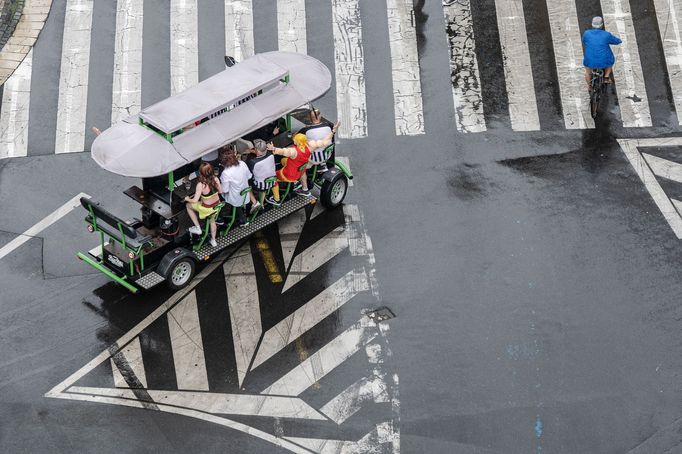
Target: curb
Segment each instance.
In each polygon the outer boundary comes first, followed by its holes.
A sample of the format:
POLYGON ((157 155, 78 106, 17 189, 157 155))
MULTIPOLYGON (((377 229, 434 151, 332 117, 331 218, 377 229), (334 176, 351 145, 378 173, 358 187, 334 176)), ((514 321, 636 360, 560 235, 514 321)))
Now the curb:
POLYGON ((4 84, 8 78, 12 75, 19 65, 24 59, 35 43, 47 19, 52 4, 52 0, 19 0, 25 4, 11 37, 7 41, 0 51, 0 85, 4 84))

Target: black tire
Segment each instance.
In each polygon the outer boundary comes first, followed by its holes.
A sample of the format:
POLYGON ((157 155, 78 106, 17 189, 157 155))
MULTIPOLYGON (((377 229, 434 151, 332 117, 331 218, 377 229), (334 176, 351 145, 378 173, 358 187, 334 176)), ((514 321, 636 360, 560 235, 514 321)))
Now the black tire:
POLYGON ((593 119, 597 119, 596 118, 598 114, 601 95, 601 86, 599 89, 595 90, 593 89, 590 99, 590 103, 591 115, 593 119))
POLYGON ((183 288, 189 284, 194 276, 196 267, 195 261, 190 256, 183 256, 185 257, 180 257, 172 261, 167 270, 164 277, 169 288, 173 290, 178 290, 183 288))
POLYGON ((348 179, 343 173, 339 172, 330 179, 325 179, 320 191, 320 202, 327 208, 334 208, 340 205, 343 201, 347 192, 348 186, 348 179))

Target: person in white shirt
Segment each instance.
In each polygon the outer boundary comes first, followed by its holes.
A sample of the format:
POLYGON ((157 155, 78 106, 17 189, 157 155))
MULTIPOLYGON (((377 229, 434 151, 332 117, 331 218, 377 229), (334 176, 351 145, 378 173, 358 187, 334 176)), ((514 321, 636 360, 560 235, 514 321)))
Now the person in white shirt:
POLYGON ((249 180, 253 175, 245 163, 239 159, 239 155, 232 149, 225 147, 220 154, 220 160, 224 168, 220 176, 223 197, 226 203, 225 209, 231 213, 233 207, 236 208, 236 221, 239 226, 244 226, 248 224, 242 207, 245 201, 240 192, 249 186, 249 180))
MULTIPOLYGON (((330 121, 323 119, 319 109, 314 108, 309 110, 309 114, 311 124, 301 129, 299 132, 305 134, 309 142, 312 141, 316 141, 324 139, 332 130, 334 126, 330 121)), ((310 162, 313 164, 319 164, 318 171, 321 173, 327 170, 326 160, 324 154, 324 152, 327 147, 326 146, 311 150, 310 162)), ((331 161, 333 161, 334 153, 332 153, 331 161)), ((334 143, 334 139, 332 137, 332 143, 334 143)))

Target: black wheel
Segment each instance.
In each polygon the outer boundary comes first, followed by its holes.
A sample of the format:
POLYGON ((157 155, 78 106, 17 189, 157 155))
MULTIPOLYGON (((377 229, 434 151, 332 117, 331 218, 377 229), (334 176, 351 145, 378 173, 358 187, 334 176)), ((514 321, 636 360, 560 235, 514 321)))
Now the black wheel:
POLYGON ((599 106, 601 95, 601 87, 597 88, 598 89, 593 89, 591 94, 590 101, 590 105, 591 115, 593 119, 597 119, 596 118, 598 114, 599 106))
POLYGON ((183 288, 191 281, 194 276, 195 270, 195 263, 193 259, 189 257, 182 257, 173 261, 170 265, 164 277, 165 277, 168 286, 173 290, 178 290, 183 288))
POLYGON ((339 172, 330 179, 329 180, 325 179, 320 190, 320 200, 323 205, 328 208, 334 208, 340 205, 344 200, 348 187, 348 179, 343 173, 339 172))

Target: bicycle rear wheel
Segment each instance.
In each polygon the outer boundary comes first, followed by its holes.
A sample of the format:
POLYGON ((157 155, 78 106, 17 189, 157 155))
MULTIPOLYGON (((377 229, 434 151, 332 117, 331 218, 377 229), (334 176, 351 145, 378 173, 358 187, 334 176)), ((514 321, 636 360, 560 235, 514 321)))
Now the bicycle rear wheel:
POLYGON ((599 111, 599 107, 601 96, 600 90, 593 90, 590 97, 590 105, 591 115, 594 120, 597 116, 599 111))

